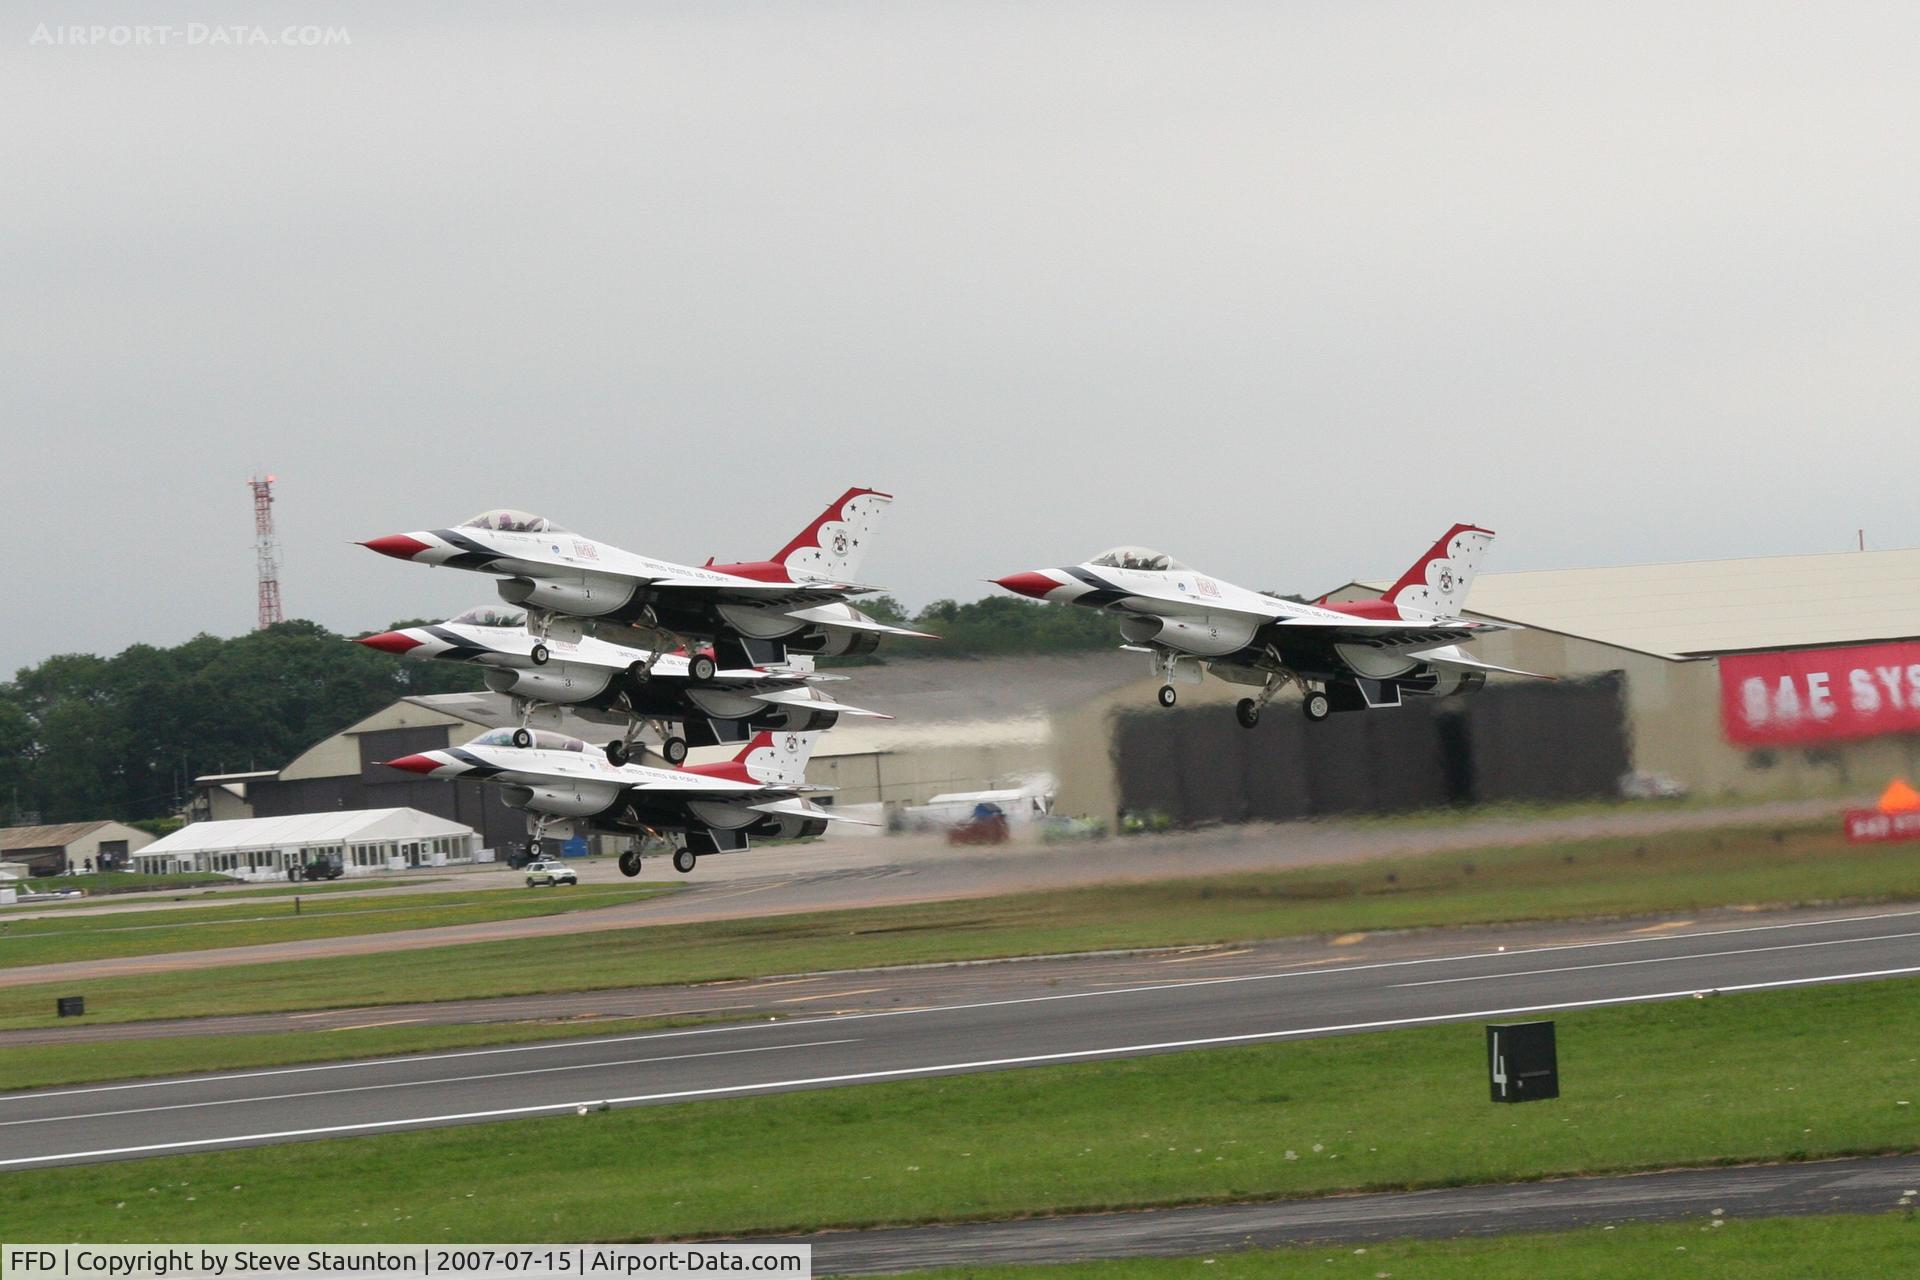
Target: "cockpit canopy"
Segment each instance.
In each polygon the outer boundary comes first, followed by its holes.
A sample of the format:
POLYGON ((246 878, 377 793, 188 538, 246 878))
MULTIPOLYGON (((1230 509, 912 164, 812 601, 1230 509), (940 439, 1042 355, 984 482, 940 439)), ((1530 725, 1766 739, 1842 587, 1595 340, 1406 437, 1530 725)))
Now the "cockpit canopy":
POLYGON ((495 628, 524 628, 526 624, 526 615, 524 611, 493 605, 483 605, 466 611, 447 621, 451 624, 495 628))
POLYGON ((1101 567, 1157 571, 1184 570, 1189 567, 1161 552, 1138 546, 1119 546, 1106 551, 1089 562, 1093 565, 1101 567))
POLYGON ((560 526, 539 515, 512 509, 494 509, 475 516, 463 522, 460 527, 507 532, 530 533, 551 533, 566 532, 560 526))
MULTIPOLYGON (((588 746, 583 740, 547 730, 531 729, 532 749, 556 750, 584 753, 588 746)), ((511 747, 516 729, 503 727, 488 731, 471 741, 470 746, 500 747, 511 747)))

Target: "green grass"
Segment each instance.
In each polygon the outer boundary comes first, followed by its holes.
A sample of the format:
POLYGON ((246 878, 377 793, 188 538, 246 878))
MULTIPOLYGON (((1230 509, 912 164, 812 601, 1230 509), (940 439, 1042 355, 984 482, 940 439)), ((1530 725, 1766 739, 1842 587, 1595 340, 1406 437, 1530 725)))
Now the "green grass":
POLYGON ((0 1071, 0 1090, 8 1091, 80 1083, 392 1056, 445 1049, 512 1044, 728 1021, 727 1014, 650 1018, 613 1018, 437 1025, 392 1025, 244 1035, 169 1037, 115 1041, 110 1047, 95 1043, 28 1045, 6 1049, 0 1071))
POLYGON ((1920 1226, 1910 1212, 1868 1216, 1729 1219, 1440 1241, 1401 1241, 1355 1246, 1307 1246, 1214 1253, 1174 1259, 1135 1259, 1059 1265, 972 1266, 913 1273, 924 1280, 1248 1280, 1312 1277, 1316 1280, 1376 1280, 1383 1276, 1430 1280, 1620 1280, 1624 1277, 1682 1276, 1707 1280, 1857 1280, 1911 1276, 1920 1247, 1920 1226))
POLYGON ((1562 1098, 1503 1108, 1487 1101, 1482 1028, 1464 1025, 628 1110, 122 1163, 16 1172, 0 1177, 12 1239, 133 1241, 623 1239, 777 1231, 1518 1180, 1552 1175, 1920 1149, 1920 1048, 1907 1033, 1920 1015, 1920 981, 1902 980, 1574 1012, 1559 1017, 1562 1098))
POLYGON ((802 914, 432 948, 409 952, 404 965, 380 954, 228 967, 218 985, 159 975, 118 977, 110 984, 41 984, 0 990, 0 1027, 49 1025, 55 995, 87 994, 90 1019, 110 1021, 306 1009, 507 995, 742 978, 777 973, 1098 949, 1205 943, 1428 926, 1686 911, 1716 905, 1920 899, 1920 861, 1907 846, 1847 846, 1832 823, 1817 826, 1740 828, 1410 857, 1339 867, 1088 888, 862 910, 802 914))
POLYGON ((86 891, 90 896, 180 888, 192 888, 235 883, 231 877, 215 873, 188 872, 153 875, 129 872, 103 872, 97 873, 39 877, 33 877, 23 881, 21 886, 32 892, 45 893, 77 888, 86 891))
POLYGON ((546 916, 643 900, 667 891, 653 886, 597 886, 530 890, 517 880, 513 887, 470 892, 313 899, 303 896, 196 907, 76 915, 56 914, 0 919, 0 969, 90 959, 136 956, 546 916))

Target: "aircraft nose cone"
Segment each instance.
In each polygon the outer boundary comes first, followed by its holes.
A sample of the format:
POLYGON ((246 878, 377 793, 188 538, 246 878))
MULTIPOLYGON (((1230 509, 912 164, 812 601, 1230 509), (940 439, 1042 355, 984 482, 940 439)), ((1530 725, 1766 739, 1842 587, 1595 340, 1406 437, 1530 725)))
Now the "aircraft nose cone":
POLYGON ((429 549, 427 544, 407 535, 396 534, 380 537, 360 544, 384 555, 405 560, 410 560, 420 553, 429 549))
POLYGON ((1041 572, 1027 571, 1008 575, 994 580, 995 584, 1014 593, 1036 599, 1043 599, 1061 584, 1041 572))
POLYGON ((355 639, 356 643, 391 654, 402 655, 415 648, 420 646, 423 642, 399 631, 389 631, 355 639))
POLYGON ((439 762, 425 754, 414 754, 383 762, 387 767, 403 771, 424 775, 432 774, 439 766, 439 762))

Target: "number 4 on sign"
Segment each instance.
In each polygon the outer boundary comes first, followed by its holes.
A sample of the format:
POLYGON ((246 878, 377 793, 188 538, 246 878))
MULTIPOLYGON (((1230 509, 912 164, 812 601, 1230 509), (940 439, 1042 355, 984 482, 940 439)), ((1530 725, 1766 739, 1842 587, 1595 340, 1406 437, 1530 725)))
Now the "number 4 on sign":
POLYGON ((1500 1093, 1504 1097, 1507 1091, 1507 1083, 1508 1079, 1505 1068, 1504 1055, 1496 1051, 1492 1077, 1492 1082, 1499 1087, 1500 1093))

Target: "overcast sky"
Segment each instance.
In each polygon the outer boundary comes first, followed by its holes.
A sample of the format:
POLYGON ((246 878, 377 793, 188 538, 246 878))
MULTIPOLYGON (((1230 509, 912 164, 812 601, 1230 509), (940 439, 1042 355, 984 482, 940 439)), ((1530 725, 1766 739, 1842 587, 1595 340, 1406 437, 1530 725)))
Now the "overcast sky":
POLYGON ((143 6, 49 1, 12 7, 0 30, 1 473, 11 537, 0 673, 56 653, 242 632, 254 619, 249 472, 277 473, 286 612, 350 631, 492 599, 487 579, 397 563, 348 544, 512 504, 627 548, 690 561, 766 556, 849 483, 899 495, 864 575, 913 604, 990 592, 981 579, 1141 541, 1247 586, 1308 591, 1399 569, 1455 518, 1498 529, 1492 570, 1811 552, 1920 544, 1920 87, 1920 8, 1910 4, 1408 4, 690 3, 143 6), (195 22, 344 27, 349 45, 266 47, 190 43, 195 22), (45 44, 41 25, 166 23, 168 45, 45 44))

